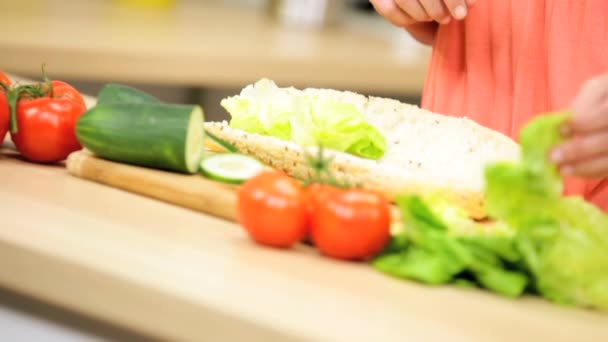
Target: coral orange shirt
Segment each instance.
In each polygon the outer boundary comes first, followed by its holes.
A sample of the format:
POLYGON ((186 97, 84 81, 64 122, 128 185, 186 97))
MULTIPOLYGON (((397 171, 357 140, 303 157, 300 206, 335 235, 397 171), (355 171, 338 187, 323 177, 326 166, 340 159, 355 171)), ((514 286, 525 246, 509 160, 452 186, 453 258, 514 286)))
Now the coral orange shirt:
MULTIPOLYGON (((454 116, 465 116, 485 126, 517 139, 519 131, 528 120, 545 112, 567 109, 585 81, 600 74, 608 72, 608 0, 478 0, 465 20, 440 26, 436 34, 431 61, 423 94, 422 107, 438 113, 454 116)), ((566 179, 565 194, 581 195, 608 212, 608 179, 593 180, 566 179)))

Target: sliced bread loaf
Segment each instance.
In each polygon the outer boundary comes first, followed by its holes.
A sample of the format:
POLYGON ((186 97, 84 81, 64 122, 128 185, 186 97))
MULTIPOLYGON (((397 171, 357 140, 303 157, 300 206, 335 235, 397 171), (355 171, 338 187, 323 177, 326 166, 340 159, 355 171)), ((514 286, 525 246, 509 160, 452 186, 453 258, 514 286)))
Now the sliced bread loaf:
MULTIPOLYGON (((456 118, 429 112, 416 106, 385 98, 369 97, 354 93, 325 89, 304 89, 303 93, 353 104, 363 113, 367 121, 384 135, 387 146, 384 155, 378 160, 371 160, 341 152, 328 150, 327 154, 333 158, 332 169, 337 177, 380 191, 392 198, 400 194, 408 193, 429 194, 439 192, 468 211, 471 217, 482 219, 485 215, 483 208, 483 174, 485 165, 496 160, 518 160, 520 151, 519 145, 507 137, 465 118, 456 118)), ((240 152, 254 156, 262 161, 295 177, 305 180, 312 176, 312 171, 307 164, 306 155, 317 151, 314 147, 303 147, 292 142, 265 135, 249 133, 230 127, 229 122, 205 122, 207 130, 237 147, 240 152)))

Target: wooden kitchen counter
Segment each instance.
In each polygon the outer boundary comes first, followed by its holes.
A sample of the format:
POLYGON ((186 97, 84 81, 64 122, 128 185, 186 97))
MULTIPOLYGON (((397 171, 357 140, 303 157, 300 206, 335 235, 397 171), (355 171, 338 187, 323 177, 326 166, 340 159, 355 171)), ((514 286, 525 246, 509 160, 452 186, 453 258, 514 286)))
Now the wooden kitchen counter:
POLYGON ((488 293, 444 287, 434 288, 389 278, 364 265, 327 260, 304 246, 288 253, 259 247, 251 244, 237 225, 194 212, 70 176, 62 167, 34 165, 20 160, 5 149, 0 162, 0 208, 2 219, 0 234, 0 286, 137 331, 174 340, 270 341, 301 340, 332 341, 532 341, 600 341, 608 338, 608 316, 574 309, 566 309, 537 299, 507 300, 488 293))
MULTIPOLYGON (((71 176, 62 165, 38 165, 22 161, 6 143, 0 158, 0 287, 19 293, 134 332, 167 340, 210 341, 482 341, 608 341, 608 314, 561 307, 536 298, 509 300, 486 292, 445 287, 432 287, 388 277, 363 264, 340 262, 320 257, 312 248, 301 246, 291 251, 280 251, 253 245, 237 224, 71 176)), ((95 99, 86 98, 91 106, 95 99)))
POLYGON ((423 85, 429 53, 427 48, 421 49, 404 31, 393 27, 379 18, 358 14, 349 15, 342 26, 327 29, 321 34, 314 31, 282 28, 258 10, 218 5, 216 1, 178 0, 173 8, 159 9, 126 6, 115 0, 20 0, 16 1, 0 1, 0 20, 3 28, 0 34, 0 68, 9 72, 38 77, 41 63, 46 63, 48 71, 60 78, 96 81, 134 82, 193 87, 229 87, 240 88, 262 77, 272 78, 280 84, 299 86, 321 86, 365 92, 419 96, 423 85))

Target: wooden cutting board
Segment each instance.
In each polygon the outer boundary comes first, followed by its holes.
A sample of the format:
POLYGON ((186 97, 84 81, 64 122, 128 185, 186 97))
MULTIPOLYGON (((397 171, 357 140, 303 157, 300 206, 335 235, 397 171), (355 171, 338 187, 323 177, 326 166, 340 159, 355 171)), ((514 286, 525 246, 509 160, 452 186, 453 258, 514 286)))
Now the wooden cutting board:
POLYGON ((95 156, 89 151, 83 150, 71 154, 66 161, 67 171, 75 176, 142 195, 232 221, 237 222, 236 209, 237 198, 236 193, 237 187, 209 180, 199 175, 186 175, 147 168, 118 163, 102 159, 95 156))
MULTIPOLYGON (((86 150, 71 153, 66 162, 66 166, 69 173, 75 176, 145 196, 221 218, 238 223, 236 210, 237 200, 236 190, 238 186, 230 185, 210 180, 198 175, 186 175, 108 161, 98 157, 86 150)), ((396 206, 391 206, 391 217, 393 229, 399 229, 399 212, 396 206)))

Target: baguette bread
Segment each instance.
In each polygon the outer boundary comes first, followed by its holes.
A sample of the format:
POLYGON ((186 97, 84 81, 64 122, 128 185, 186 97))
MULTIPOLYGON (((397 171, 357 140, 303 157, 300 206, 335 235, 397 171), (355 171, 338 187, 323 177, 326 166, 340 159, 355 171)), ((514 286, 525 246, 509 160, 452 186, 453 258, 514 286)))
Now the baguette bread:
MULTIPOLYGON (((333 159, 331 170, 340 179, 382 192, 390 198, 407 193, 425 194, 440 193, 467 211, 472 218, 480 219, 485 217, 483 206, 483 173, 485 164, 500 160, 518 160, 520 153, 519 145, 508 137, 465 118, 450 117, 430 112, 413 105, 386 98, 368 97, 359 94, 326 89, 306 89, 301 91, 307 94, 354 104, 363 114, 367 121, 384 135, 387 145, 385 153, 379 160, 371 160, 332 150, 326 150, 326 154, 333 159)), ((253 156, 273 167, 279 169, 296 178, 306 180, 311 179, 312 173, 305 156, 316 152, 316 148, 300 146, 292 142, 265 135, 253 134, 230 127, 228 122, 205 122, 207 130, 233 145, 242 153, 253 156)))

